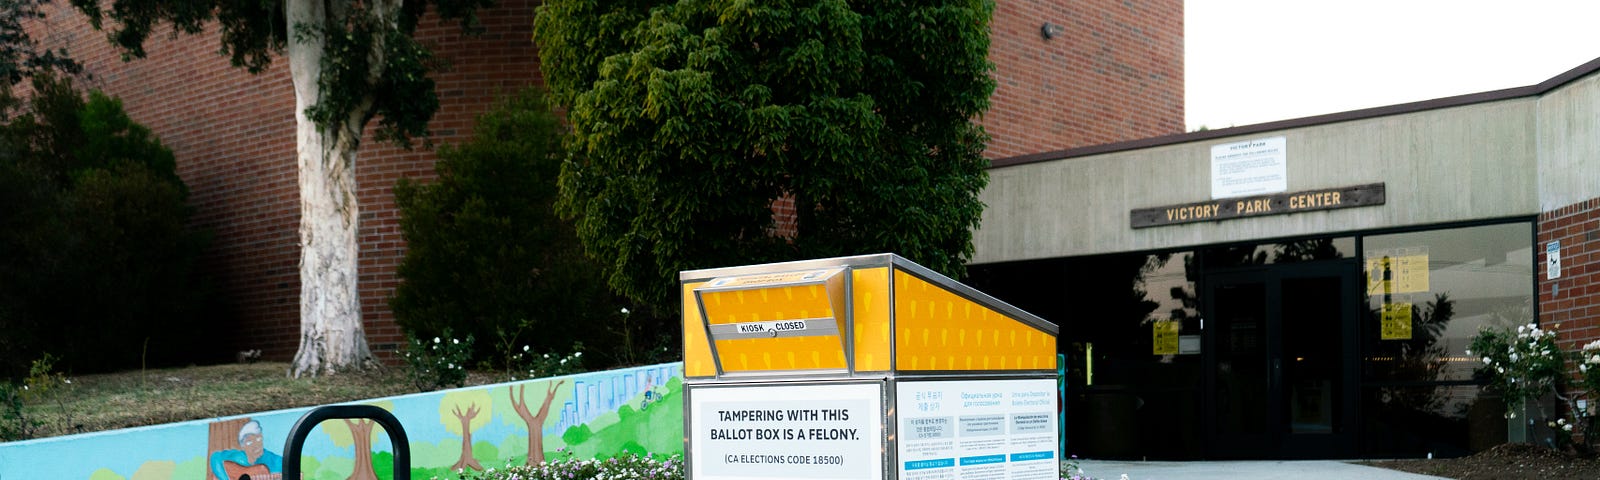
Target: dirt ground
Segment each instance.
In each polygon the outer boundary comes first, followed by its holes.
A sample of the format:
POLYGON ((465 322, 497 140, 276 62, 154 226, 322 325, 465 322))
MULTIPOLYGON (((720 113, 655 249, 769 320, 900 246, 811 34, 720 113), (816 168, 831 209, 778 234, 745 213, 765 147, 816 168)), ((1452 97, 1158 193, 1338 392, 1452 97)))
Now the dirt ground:
POLYGON ((1600 459, 1573 457, 1547 448, 1524 444, 1505 444, 1481 452, 1472 456, 1452 459, 1417 459, 1362 462, 1368 465, 1421 474, 1464 480, 1494 479, 1501 480, 1539 479, 1544 480, 1591 480, 1600 479, 1600 459))

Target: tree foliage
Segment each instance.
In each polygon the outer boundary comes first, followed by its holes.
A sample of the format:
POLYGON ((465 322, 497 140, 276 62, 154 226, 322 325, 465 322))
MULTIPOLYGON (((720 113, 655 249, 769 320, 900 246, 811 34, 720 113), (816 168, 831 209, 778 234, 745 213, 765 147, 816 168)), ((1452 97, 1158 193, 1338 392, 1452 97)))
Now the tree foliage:
MULTIPOLYGON (((196 323, 205 306, 205 289, 196 276, 195 264, 208 236, 187 226, 192 209, 186 203, 188 191, 176 173, 172 154, 146 128, 131 121, 117 100, 92 91, 86 101, 70 82, 43 75, 33 81, 33 96, 20 111, 6 111, 7 122, 0 128, 0 253, 0 329, 0 375, 16 375, 32 360, 48 352, 62 357, 63 367, 80 372, 139 366, 144 359, 156 363, 194 360, 196 353, 212 353, 196 323)), ((7 96, 2 103, 22 107, 22 102, 7 96)))
POLYGON ((794 259, 885 252, 898 253, 945 274, 959 276, 972 252, 971 235, 983 208, 976 196, 988 181, 982 152, 988 135, 972 120, 986 109, 994 86, 987 57, 991 0, 904 2, 685 0, 663 5, 649 1, 551 0, 539 8, 534 28, 548 84, 572 124, 571 159, 562 166, 560 209, 574 218, 588 254, 603 263, 612 287, 656 307, 671 307, 677 271, 794 259), (778 199, 793 199, 798 227, 794 232, 778 231, 772 205, 778 199))
POLYGON ((295 118, 301 211, 300 240, 300 346, 289 371, 294 377, 363 368, 375 364, 365 337, 361 315, 359 280, 359 203, 355 185, 356 154, 368 124, 377 116, 377 136, 409 147, 411 138, 427 135, 427 124, 439 106, 434 84, 427 74, 436 64, 430 51, 412 37, 431 3, 441 19, 461 21, 468 30, 476 26, 476 11, 491 4, 489 0, 143 0, 70 0, 96 28, 110 29, 110 39, 130 57, 145 56, 144 44, 160 25, 169 24, 174 33, 196 34, 208 28, 219 28, 223 52, 236 65, 260 73, 280 54, 287 60, 296 100, 295 118))
MULTIPOLYGON (((411 138, 427 134, 427 124, 439 106, 433 81, 427 74, 438 65, 431 52, 412 37, 430 2, 426 0, 379 2, 336 0, 322 3, 328 14, 321 24, 288 25, 285 3, 309 0, 106 0, 70 0, 98 28, 104 28, 108 19, 113 23, 108 38, 131 58, 145 57, 144 43, 166 23, 173 33, 198 34, 210 25, 221 28, 222 53, 229 57, 233 65, 257 74, 265 70, 295 36, 320 38, 325 42, 320 83, 324 94, 311 108, 310 116, 321 125, 333 125, 352 113, 362 118, 361 124, 379 115, 379 137, 407 144, 411 138), (373 11, 390 3, 398 7, 392 14, 373 11)), ((492 5, 492 0, 434 0, 435 12, 444 20, 459 20, 465 28, 476 28, 476 10, 492 5)))
POLYGON ((70 58, 64 48, 53 50, 41 50, 25 27, 25 23, 45 19, 45 13, 40 8, 50 0, 0 0, 0 86, 8 88, 17 84, 39 72, 56 71, 72 74, 81 73, 82 66, 70 58))
POLYGON ((401 178, 394 190, 408 249, 398 271, 403 280, 390 303, 401 326, 421 338, 436 336, 449 329, 480 339, 475 357, 479 362, 529 344, 537 352, 564 350, 578 340, 593 346, 610 346, 599 335, 605 332, 597 327, 616 315, 622 302, 608 291, 596 265, 584 257, 571 225, 555 215, 556 179, 561 159, 561 125, 548 107, 542 90, 529 88, 500 102, 494 109, 476 119, 473 139, 461 145, 441 147, 435 169, 439 179, 425 184, 401 178))

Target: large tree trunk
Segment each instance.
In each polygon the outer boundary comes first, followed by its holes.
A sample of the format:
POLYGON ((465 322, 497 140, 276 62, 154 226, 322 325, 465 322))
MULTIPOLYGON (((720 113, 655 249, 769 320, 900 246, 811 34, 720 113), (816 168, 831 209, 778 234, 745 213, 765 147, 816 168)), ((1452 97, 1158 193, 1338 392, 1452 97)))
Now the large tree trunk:
MULTIPOLYGON (((323 92, 319 83, 325 51, 321 36, 294 34, 287 43, 288 59, 296 95, 296 133, 301 211, 301 342, 290 372, 296 377, 365 367, 373 362, 361 320, 358 277, 358 206, 355 191, 355 162, 360 136, 371 108, 363 104, 336 125, 321 125, 307 117, 306 110, 321 101, 323 92)), ((342 12, 329 12, 321 0, 288 0, 285 7, 291 30, 298 25, 322 26, 330 16, 342 12)))

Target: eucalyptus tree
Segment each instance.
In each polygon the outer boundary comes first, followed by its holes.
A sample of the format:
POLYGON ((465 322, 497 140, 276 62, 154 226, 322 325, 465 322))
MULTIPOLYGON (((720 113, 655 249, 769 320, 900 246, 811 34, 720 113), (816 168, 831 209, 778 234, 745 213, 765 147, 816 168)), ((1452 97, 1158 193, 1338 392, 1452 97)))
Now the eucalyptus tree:
MULTIPOLYGON (((433 61, 430 51, 413 38, 418 22, 431 4, 426 0, 103 0, 70 0, 96 27, 110 30, 109 38, 130 57, 144 57, 144 44, 151 35, 170 26, 172 33, 197 34, 208 28, 220 28, 222 49, 234 65, 259 74, 277 58, 287 60, 295 94, 296 137, 301 203, 301 342, 290 373, 315 375, 368 365, 373 360, 361 324, 358 284, 358 207, 355 186, 355 159, 364 128, 378 116, 378 138, 409 146, 412 139, 426 134, 427 125, 438 105, 434 82, 427 76, 433 61)), ((491 0, 435 0, 430 2, 441 19, 461 22, 463 28, 474 28, 477 10, 489 6, 491 0)))
POLYGON ((984 129, 973 120, 987 109, 994 86, 987 57, 992 0, 934 0, 911 2, 684 0, 550 0, 538 9, 534 27, 547 84, 572 125, 571 159, 562 165, 560 209, 574 218, 587 252, 604 266, 611 286, 638 300, 671 310, 678 270, 852 254, 894 252, 949 275, 960 275, 973 251, 971 237, 983 209, 977 195, 987 182, 984 129), (793 229, 774 221, 774 204, 794 206, 793 229))

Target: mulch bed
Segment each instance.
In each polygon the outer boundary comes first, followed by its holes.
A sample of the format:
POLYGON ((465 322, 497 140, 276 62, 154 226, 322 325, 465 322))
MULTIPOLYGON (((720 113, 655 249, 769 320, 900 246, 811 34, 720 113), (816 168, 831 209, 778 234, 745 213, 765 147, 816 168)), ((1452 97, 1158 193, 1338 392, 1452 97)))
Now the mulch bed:
POLYGON ((1600 480, 1600 459, 1577 457, 1546 448, 1527 444, 1503 444, 1467 457, 1447 459, 1418 459, 1371 461, 1363 463, 1368 465, 1402 471, 1462 480, 1496 479, 1515 480, 1525 479, 1554 480, 1600 480))

